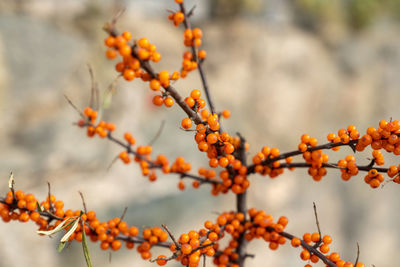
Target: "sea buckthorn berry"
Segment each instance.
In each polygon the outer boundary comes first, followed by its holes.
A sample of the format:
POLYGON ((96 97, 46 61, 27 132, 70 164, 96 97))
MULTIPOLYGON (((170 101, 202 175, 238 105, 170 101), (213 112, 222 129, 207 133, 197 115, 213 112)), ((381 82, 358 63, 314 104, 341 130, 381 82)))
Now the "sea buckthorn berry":
POLYGON ((315 233, 312 233, 311 237, 311 241, 315 242, 315 243, 319 241, 320 241, 320 234, 317 232, 313 232, 315 233))
POLYGON ((123 73, 123 75, 124 79, 128 81, 132 81, 135 77, 135 74, 133 70, 131 69, 125 69, 123 73))
POLYGON ((193 108, 196 102, 195 101, 192 97, 186 97, 184 100, 187 105, 191 108, 193 108))
POLYGON ((192 120, 189 118, 184 118, 181 123, 181 125, 184 129, 188 129, 192 127, 192 120))
POLYGON ((154 52, 151 56, 151 60, 156 63, 157 62, 159 62, 160 61, 162 57, 160 53, 158 52, 154 52))
POLYGON ((207 152, 209 146, 208 146, 207 142, 203 141, 200 141, 198 145, 198 149, 203 152, 207 152))
POLYGON ((301 243, 300 239, 295 237, 295 239, 294 237, 291 241, 291 245, 294 247, 298 247, 302 244, 301 243))
POLYGON ((130 56, 132 51, 131 47, 127 44, 125 45, 124 45, 120 47, 119 48, 118 50, 120 54, 122 57, 126 57, 130 56))
POLYGON ((309 140, 309 142, 310 146, 314 146, 313 147, 317 145, 318 143, 317 139, 313 137, 312 136, 309 140))
POLYGON ((192 90, 190 95, 193 99, 198 100, 201 96, 201 92, 199 90, 195 89, 196 90, 192 90))
POLYGON ((310 254, 307 250, 303 250, 300 254, 301 259, 305 261, 310 259, 310 254))
POLYGON ((230 117, 230 111, 228 110, 224 110, 223 109, 222 116, 227 119, 228 118, 230 117))
POLYGON ((184 190, 185 189, 185 185, 183 181, 181 179, 178 184, 179 191, 180 190, 184 190))
POLYGON ((157 79, 153 79, 151 80, 149 85, 151 90, 156 91, 160 90, 161 84, 157 79))
POLYGON ((225 168, 229 163, 228 159, 225 157, 221 157, 219 160, 219 165, 223 168, 225 168))
POLYGON ((164 100, 164 105, 167 107, 171 107, 174 103, 174 102, 173 98, 168 96, 168 98, 167 96, 164 100))
POLYGON ((330 244, 332 242, 332 238, 328 235, 324 235, 322 240, 324 244, 330 244))
POLYGON ((205 59, 207 55, 206 51, 204 50, 199 50, 198 54, 198 58, 201 59, 205 59))
POLYGON ((181 250, 184 255, 187 255, 191 253, 193 249, 191 245, 186 243, 181 246, 181 250))
POLYGON ((161 97, 163 96, 157 95, 155 96, 154 96, 152 101, 154 105, 158 106, 162 106, 164 102, 164 99, 161 97))
POLYGON ((164 255, 159 255, 157 258, 156 263, 160 266, 166 265, 167 261, 166 260, 167 257, 164 255))
POLYGON ((212 241, 217 241, 218 239, 218 234, 214 232, 210 232, 208 235, 208 238, 212 241))
POLYGON ((211 133, 207 135, 206 140, 207 138, 207 143, 210 144, 214 144, 218 141, 218 137, 215 135, 217 134, 211 133))
POLYGON ((151 54, 146 50, 144 49, 139 49, 138 52, 138 57, 142 60, 147 60, 149 59, 151 54))
POLYGON ((202 30, 198 28, 194 28, 192 31, 194 38, 198 38, 198 39, 202 38, 202 30))
POLYGON ((163 87, 167 87, 169 84, 169 78, 170 80, 169 72, 164 70, 162 71, 158 74, 158 77, 161 84, 163 87))
POLYGON ((148 39, 146 38, 140 38, 137 42, 138 46, 141 48, 146 49, 148 48, 150 44, 148 39))
POLYGON ((321 252, 325 254, 329 252, 330 249, 328 245, 324 243, 324 244, 321 245, 319 249, 320 249, 321 252))
POLYGON ((113 59, 117 57, 117 51, 116 53, 115 49, 107 49, 106 53, 106 57, 109 59, 113 59))
POLYGON ((190 41, 193 39, 193 34, 191 29, 186 29, 184 32, 184 39, 190 41))
POLYGON ((270 155, 273 157, 278 157, 280 153, 279 149, 277 148, 271 148, 270 155))
POLYGON ((183 13, 179 11, 180 12, 176 12, 173 17, 174 25, 177 26, 184 21, 185 17, 183 13))
POLYGON ((114 37, 110 35, 111 36, 108 36, 105 40, 105 42, 104 40, 106 46, 111 48, 112 47, 115 45, 115 39, 114 37))
POLYGON ((305 143, 300 143, 298 146, 298 150, 301 152, 303 152, 307 151, 308 147, 305 143))

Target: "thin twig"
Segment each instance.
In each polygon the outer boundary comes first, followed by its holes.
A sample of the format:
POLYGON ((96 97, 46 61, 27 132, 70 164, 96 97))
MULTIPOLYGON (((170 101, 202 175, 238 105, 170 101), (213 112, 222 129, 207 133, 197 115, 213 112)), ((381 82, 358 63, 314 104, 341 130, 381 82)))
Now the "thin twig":
POLYGON ((75 106, 68 96, 64 94, 64 96, 67 101, 77 112, 82 118, 83 119, 85 119, 85 117, 83 113, 75 106))
POLYGON ((320 240, 318 242, 321 240, 321 233, 320 226, 318 218, 316 206, 315 202, 313 202, 314 216, 315 214, 316 223, 318 231, 320 238, 320 240))
POLYGON ((162 226, 166 231, 170 237, 171 239, 174 243, 177 249, 181 247, 180 246, 178 242, 176 240, 174 236, 165 224, 162 224, 162 226))
POLYGON ((121 222, 124 218, 127 212, 128 208, 127 206, 126 206, 123 211, 122 215, 120 217, 121 222))
POLYGON ((107 173, 109 171, 114 164, 119 158, 118 154, 117 156, 114 157, 114 158, 108 166, 106 170, 107 170, 107 173))
POLYGON ((156 134, 153 138, 149 143, 150 146, 152 146, 159 137, 160 136, 165 125, 165 120, 162 120, 161 124, 156 134))
POLYGON ((91 80, 91 94, 89 104, 90 107, 95 110, 98 110, 99 106, 99 91, 98 86, 95 80, 93 70, 90 64, 87 64, 91 80))
POLYGON ((47 182, 48 186, 48 196, 49 208, 50 206, 49 210, 53 213, 54 213, 54 209, 53 205, 51 201, 51 189, 50 182, 47 182))
POLYGON ((356 260, 354 266, 358 266, 357 265, 359 259, 359 257, 360 251, 359 244, 357 241, 357 255, 356 260))
POLYGON ((83 208, 84 208, 84 212, 87 213, 87 209, 84 197, 82 192, 80 191, 78 191, 82 200, 83 208))

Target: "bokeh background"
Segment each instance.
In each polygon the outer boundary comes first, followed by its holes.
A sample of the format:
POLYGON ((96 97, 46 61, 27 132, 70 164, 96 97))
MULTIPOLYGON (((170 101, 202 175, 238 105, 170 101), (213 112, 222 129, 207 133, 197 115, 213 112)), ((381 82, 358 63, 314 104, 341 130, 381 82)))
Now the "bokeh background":
MULTIPOLYGON (((177 9, 172 0, 101 1, 1 0, 0 5, 0 177, 2 194, 6 193, 9 172, 14 171, 17 187, 42 199, 47 195, 47 181, 51 183, 53 193, 69 208, 78 209, 83 207, 77 190, 83 191, 89 209, 95 209, 102 220, 121 215, 125 205, 129 208, 125 218, 130 223, 140 227, 166 224, 177 234, 202 227, 204 220, 216 218, 216 212, 235 209, 234 195, 228 194, 216 198, 209 195, 210 187, 206 185, 197 190, 192 189, 188 181, 185 192, 177 191, 178 178, 173 175, 160 177, 152 184, 142 177, 138 167, 117 162, 108 168, 121 148, 104 140, 87 138, 84 131, 72 125, 79 117, 64 99, 64 93, 81 109, 88 104, 91 84, 86 64, 91 64, 100 89, 104 91, 115 78, 114 63, 105 59, 103 41, 106 36, 101 27, 123 6, 127 10, 118 23, 118 29, 131 31, 135 39, 146 37, 157 46, 164 57, 155 69, 178 70, 183 50, 182 30, 174 27, 167 21, 168 9, 177 9)), ((197 0, 187 0, 188 7, 197 4, 193 24, 204 29, 204 44, 208 57, 205 66, 213 98, 218 109, 230 109, 233 116, 222 124, 229 133, 241 132, 251 145, 249 157, 266 145, 288 151, 296 149, 302 134, 308 133, 325 143, 326 135, 354 123, 362 133, 370 126, 377 126, 380 119, 399 119, 400 79, 400 0, 197 0)), ((364 183, 362 173, 348 182, 341 181, 339 173, 333 170, 319 183, 314 182, 302 168, 273 179, 257 176, 251 177, 248 206, 264 210, 276 217, 286 215, 290 220, 287 231, 297 235, 317 231, 311 203, 316 201, 322 233, 333 236, 331 251, 338 251, 346 259, 355 261, 357 241, 361 247, 360 259, 368 266, 400 266, 399 185, 393 184, 374 190, 364 183)), ((104 118, 117 124, 117 136, 131 130, 139 144, 147 144, 155 135, 164 119, 166 126, 154 145, 154 151, 171 157, 184 156, 193 163, 193 167, 207 166, 207 161, 193 143, 193 134, 177 129, 185 114, 175 106, 171 109, 153 107, 147 86, 139 81, 127 82, 120 80, 110 108, 105 111, 104 118)), ((36 226, 30 223, 0 223, 0 266, 85 266, 80 244, 74 243, 60 254, 56 250, 58 237, 51 239, 36 235, 36 226)), ((299 256, 300 251, 287 245, 272 252, 263 241, 253 241, 248 249, 257 256, 247 261, 247 266, 303 266, 299 256)), ((100 250, 97 244, 90 244, 94 266, 155 266, 140 259, 136 252, 123 249, 111 255, 100 250)), ((198 74, 194 73, 175 85, 183 96, 201 86, 198 74)), ((329 156, 334 163, 352 151, 344 148, 329 156)), ((368 162, 370 151, 357 155, 360 165, 368 162)), ((389 156, 386 162, 399 164, 399 160, 389 156)))

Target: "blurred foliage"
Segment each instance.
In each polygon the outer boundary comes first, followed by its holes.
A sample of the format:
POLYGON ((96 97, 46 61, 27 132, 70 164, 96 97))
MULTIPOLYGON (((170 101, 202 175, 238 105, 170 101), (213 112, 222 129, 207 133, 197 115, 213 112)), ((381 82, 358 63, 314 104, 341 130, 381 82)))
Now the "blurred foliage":
POLYGON ((400 19, 400 0, 337 0, 333 1, 323 0, 295 0, 294 3, 295 14, 298 20, 302 25, 312 29, 318 29, 321 25, 332 22, 336 20, 342 20, 349 29, 358 31, 363 29, 371 24, 378 18, 384 16, 400 19))

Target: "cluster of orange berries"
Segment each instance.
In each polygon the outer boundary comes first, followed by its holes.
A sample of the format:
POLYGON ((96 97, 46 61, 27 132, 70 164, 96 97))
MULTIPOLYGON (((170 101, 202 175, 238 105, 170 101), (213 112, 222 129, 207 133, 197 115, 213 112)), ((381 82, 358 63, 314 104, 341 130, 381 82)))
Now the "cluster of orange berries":
POLYGON ((377 150, 383 149, 390 153, 394 153, 396 155, 400 155, 400 140, 398 135, 400 134, 400 125, 398 120, 396 120, 389 122, 385 120, 380 120, 378 129, 373 127, 369 127, 365 135, 361 137, 357 145, 359 145, 362 149, 358 151, 360 151, 367 146, 371 145, 372 149, 377 150))
MULTIPOLYGON (((8 222, 11 220, 17 220, 21 222, 26 222, 30 220, 34 222, 42 229, 48 226, 48 222, 46 219, 42 218, 40 214, 37 210, 37 200, 33 194, 25 194, 23 191, 19 190, 13 194, 11 190, 7 194, 4 200, 4 204, 0 203, 0 215, 4 222, 8 222)), ((62 208, 63 204, 62 202, 57 202, 56 211, 60 216, 60 207, 62 208)), ((47 201, 42 203, 43 208, 49 208, 49 203, 47 198, 47 201)), ((53 197, 52 200, 56 200, 53 197)), ((64 215, 63 211, 61 215, 64 215)))
MULTIPOLYGON (((187 233, 182 234, 178 239, 177 244, 173 243, 170 246, 170 250, 174 253, 175 257, 171 257, 181 262, 182 265, 187 266, 194 267, 198 266, 201 256, 205 255, 209 257, 214 257, 214 264, 221 266, 239 267, 236 263, 239 255, 234 251, 238 247, 238 243, 236 240, 244 230, 243 224, 245 219, 243 213, 225 212, 218 216, 216 222, 206 221, 203 228, 198 231, 191 230, 187 233), (218 241, 223 238, 225 232, 232 235, 233 239, 229 243, 227 248, 220 250, 218 241)), ((164 265, 167 263, 167 259, 165 255, 161 255, 157 257, 156 262, 160 265, 164 265)))
MULTIPOLYGON (((344 128, 338 130, 338 134, 336 135, 333 133, 329 133, 327 136, 327 140, 333 143, 342 142, 343 144, 347 144, 351 141, 349 140, 356 140, 360 137, 360 133, 359 132, 354 125, 350 125, 346 128, 348 129, 342 129, 344 128)), ((336 151, 340 149, 340 147, 335 147, 331 149, 335 151, 336 151)))
MULTIPOLYGON (((354 267, 353 263, 340 259, 340 255, 336 252, 332 252, 331 254, 327 254, 330 250, 329 244, 330 245, 332 241, 331 236, 325 235, 321 238, 320 233, 316 232, 312 233, 305 233, 302 240, 309 245, 319 249, 321 253, 325 255, 325 257, 334 263, 339 267, 354 267)), ((310 251, 304 248, 300 254, 300 258, 304 261, 310 261, 313 263, 318 263, 320 259, 316 254, 310 253, 310 251)), ((301 246, 301 240, 294 236, 291 240, 291 244, 294 248, 301 246)), ((358 262, 356 267, 364 267, 364 263, 358 262)), ((311 267, 311 264, 306 264, 305 267, 311 267)))
MULTIPOLYGON (((384 177, 383 174, 379 173, 378 172, 376 169, 373 169, 369 170, 367 175, 364 177, 364 181, 372 187, 370 188, 375 188, 379 187, 380 184, 384 181, 384 177)), ((394 165, 393 167, 395 167, 394 165)))
MULTIPOLYGON (((324 235, 321 239, 321 237, 320 233, 316 232, 312 233, 305 233, 303 236, 303 241, 309 245, 311 245, 318 248, 323 254, 327 254, 330 250, 329 245, 332 241, 332 238, 328 235, 324 235)), ((317 263, 318 262, 320 258, 316 255, 315 254, 311 254, 307 249, 304 249, 300 254, 300 258, 305 261, 309 260, 313 263, 317 263)), ((293 247, 297 247, 301 246, 301 242, 299 238, 295 237, 291 239, 291 244, 293 247)))
MULTIPOLYGON (((109 220, 108 222, 102 222, 97 219, 95 211, 90 211, 82 214, 80 210, 74 211, 70 209, 64 210, 64 203, 60 200, 56 200, 55 196, 51 195, 42 202, 40 204, 33 194, 25 194, 23 191, 19 190, 13 194, 10 190, 4 199, 4 203, 0 203, 0 216, 4 222, 8 222, 12 220, 17 220, 21 222, 33 221, 39 226, 39 230, 46 231, 52 230, 65 220, 70 220, 74 217, 80 217, 84 222, 84 227, 80 223, 70 237, 68 241, 82 241, 83 231, 94 242, 100 241, 100 248, 104 250, 111 249, 115 251, 120 249, 122 245, 122 240, 125 240, 127 249, 132 249, 134 246, 133 238, 139 234, 139 229, 135 226, 130 226, 124 221, 117 217, 109 220)), ((151 229, 149 236, 149 229, 144 230, 143 235, 144 241, 142 245, 147 242, 151 245, 166 241, 169 236, 157 226, 151 229)))
MULTIPOLYGON (((265 146, 261 149, 262 150, 252 157, 252 159, 254 166, 255 164, 254 171, 262 175, 267 175, 272 178, 274 178, 278 176, 284 172, 283 168, 280 168, 281 162, 277 160, 272 159, 277 158, 280 154, 279 148, 271 148, 267 146, 265 146), (269 164, 265 164, 266 159, 267 160, 271 160, 273 161, 269 164)), ((292 157, 289 157, 285 158, 286 163, 291 163, 293 159, 292 157)))
POLYGON ((269 243, 269 249, 275 250, 279 248, 279 245, 282 245, 286 243, 286 238, 280 235, 288 224, 288 220, 286 216, 281 216, 275 224, 274 219, 272 215, 264 213, 265 211, 252 208, 248 211, 250 218, 250 222, 248 222, 243 226, 249 231, 245 234, 245 238, 250 241, 254 238, 262 238, 269 243))
POLYGON ((347 181, 353 176, 357 175, 359 171, 355 161, 356 161, 354 156, 352 155, 348 155, 343 159, 339 160, 337 164, 341 169, 340 170, 342 174, 341 173, 341 178, 345 181, 347 181))
POLYGON ((116 128, 115 124, 109 122, 101 121, 99 121, 96 125, 97 115, 98 117, 98 112, 89 107, 87 107, 83 110, 83 114, 87 117, 87 121, 83 120, 78 120, 78 125, 79 127, 83 127, 87 126, 87 133, 88 137, 93 137, 97 134, 99 137, 103 138, 107 137, 108 133, 114 131, 116 128))
POLYGON ((142 234, 145 241, 137 247, 137 251, 141 254, 142 259, 146 260, 151 258, 152 257, 152 253, 150 251, 151 247, 156 244, 167 241, 168 238, 168 234, 159 227, 157 225, 156 227, 148 228, 144 229, 142 234))
POLYGON ((142 38, 136 41, 136 47, 128 43, 132 37, 131 33, 126 31, 121 34, 117 36, 109 35, 105 40, 105 45, 109 48, 106 52, 106 57, 110 59, 115 59, 118 53, 122 57, 122 61, 119 62, 115 65, 116 71, 121 73, 125 80, 130 81, 134 80, 134 78, 140 78, 144 81, 150 81, 150 75, 141 69, 141 61, 146 61, 150 60, 154 62, 159 62, 161 59, 161 54, 156 51, 156 47, 153 43, 152 45, 147 38, 142 38), (132 50, 137 48, 137 51, 132 50))

